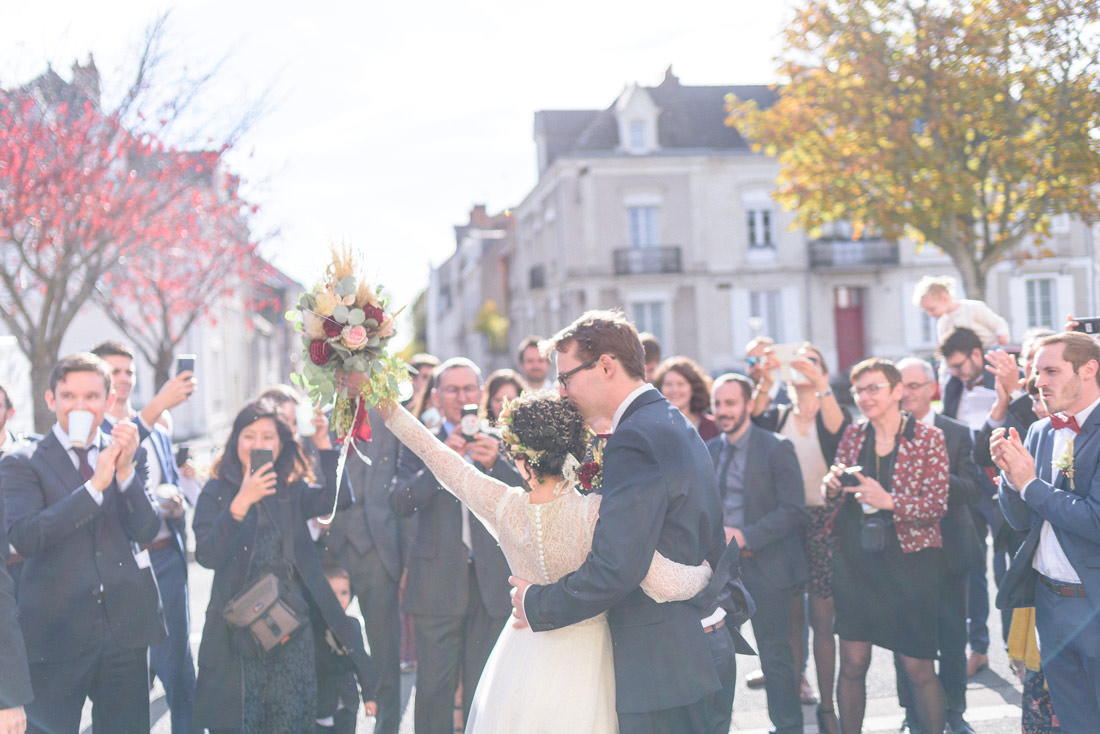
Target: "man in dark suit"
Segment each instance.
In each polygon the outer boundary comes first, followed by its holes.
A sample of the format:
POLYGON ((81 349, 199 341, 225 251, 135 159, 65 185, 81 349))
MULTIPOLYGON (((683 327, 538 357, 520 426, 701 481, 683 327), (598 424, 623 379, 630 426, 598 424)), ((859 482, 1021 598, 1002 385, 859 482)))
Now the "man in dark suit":
POLYGON ((1042 339, 1035 360, 1036 385, 1051 415, 1032 424, 1023 443, 1015 430, 994 432, 990 451, 1002 474, 999 499, 1006 518, 1014 528, 1028 533, 1000 587, 997 602, 1000 607, 1034 605, 1043 669, 1062 730, 1069 733, 1094 731, 1100 716, 1100 565, 1097 560, 1100 556, 1100 471, 1100 349, 1100 344, 1083 333, 1067 332, 1042 339))
MULTIPOLYGON (((490 652, 510 612, 507 562, 493 537, 458 500, 441 488, 437 480, 413 452, 402 446, 389 500, 397 516, 418 515, 417 534, 410 546, 404 604, 414 618, 417 660, 417 687, 414 717, 416 734, 439 734, 454 731, 453 703, 461 672, 464 717, 468 714, 474 691, 490 652)), ((480 369, 468 359, 454 357, 437 367, 432 397, 444 421, 438 437, 484 472, 512 486, 523 485, 519 473, 500 455, 498 439, 479 431, 465 436, 461 424, 463 405, 478 404, 482 391, 480 369)))
POLYGON ((726 628, 725 618, 699 620, 706 612, 689 602, 655 603, 638 588, 656 549, 674 561, 694 566, 707 559, 715 569, 725 547, 716 481, 704 443, 683 415, 646 382, 643 352, 636 330, 619 312, 589 311, 553 338, 561 394, 573 401, 589 424, 610 424, 611 432, 604 450, 601 510, 589 557, 579 569, 549 586, 532 586, 528 580, 514 579, 513 603, 518 623, 527 624, 536 632, 560 628, 607 611, 613 647, 620 732, 712 732, 725 681, 734 672, 733 660, 713 658, 707 635, 726 628))
MULTIPOLYGON (((938 348, 949 376, 943 386, 943 415, 966 424, 972 432, 972 439, 983 426, 996 399, 995 376, 986 369, 981 340, 975 332, 966 328, 958 328, 947 337, 938 348)), ((968 638, 971 650, 968 660, 968 674, 972 675, 988 665, 989 632, 988 627, 989 602, 990 598, 984 559, 982 567, 971 570, 968 581, 968 638)), ((981 497, 972 518, 984 548, 988 536, 996 538, 1004 520, 996 506, 996 488, 989 476, 984 476, 979 486, 981 497)), ((1003 575, 1003 567, 995 567, 994 575, 997 580, 1003 575)))
POLYGON ((24 708, 33 698, 25 646, 17 615, 17 607, 12 580, 4 567, 0 564, 0 649, 3 653, 3 663, 0 667, 0 734, 22 734, 26 728, 26 716, 24 708))
POLYGON ((712 391, 712 409, 721 434, 706 443, 715 466, 722 503, 723 526, 728 540, 736 540, 741 550, 743 580, 757 607, 751 621, 764 674, 769 716, 778 734, 801 733, 803 724, 799 687, 799 678, 789 638, 791 599, 795 588, 806 581, 808 570, 799 530, 806 517, 802 473, 790 440, 752 425, 749 419, 753 384, 741 375, 725 374, 716 379, 712 391))
POLYGON ((349 571, 352 593, 357 596, 364 619, 371 655, 380 672, 375 729, 379 734, 396 734, 400 721, 400 626, 398 606, 398 586, 402 568, 397 518, 388 502, 389 489, 396 472, 398 442, 375 411, 371 410, 369 416, 372 428, 372 441, 357 446, 370 461, 369 466, 354 450, 349 453, 345 469, 357 502, 346 510, 337 513, 328 531, 320 538, 325 560, 349 571))
MULTIPOLYGON (((14 452, 27 444, 27 439, 21 436, 17 436, 7 428, 7 423, 14 417, 15 411, 8 388, 0 382, 0 460, 6 455, 14 452)), ((12 577, 14 593, 18 593, 18 585, 23 559, 10 545, 7 536, 2 494, 0 494, 0 560, 7 568, 8 573, 12 577)))
MULTIPOLYGON (((938 675, 945 692, 948 730, 951 734, 973 734, 973 730, 965 720, 967 675, 966 631, 967 578, 973 567, 984 567, 980 542, 969 509, 978 503, 983 474, 972 459, 972 441, 969 426, 930 410, 935 386, 935 372, 926 360, 907 358, 896 363, 902 379, 902 409, 912 414, 916 420, 940 429, 946 442, 949 462, 949 488, 947 512, 940 522, 944 551, 938 615, 939 650, 940 654, 938 675)), ((913 699, 911 687, 899 657, 895 653, 895 664, 899 701, 907 712, 905 724, 915 734, 919 728, 915 713, 909 714, 913 699)))
MULTIPOLYGON (((192 714, 196 678, 190 639, 187 575, 185 510, 180 477, 169 432, 159 421, 163 413, 177 406, 190 397, 195 387, 190 372, 178 375, 167 382, 140 414, 133 406, 131 400, 136 383, 136 369, 133 350, 119 342, 105 342, 93 349, 92 353, 104 360, 111 368, 112 388, 117 398, 107 415, 109 425, 129 419, 138 427, 141 444, 148 458, 146 487, 161 518, 158 531, 152 542, 141 547, 149 553, 158 585, 168 638, 151 647, 149 658, 150 672, 161 679, 170 711, 172 734, 193 734, 192 714)), ((197 499, 197 494, 190 498, 192 505, 197 499)))
POLYGON ((118 422, 108 439, 99 428, 113 403, 109 366, 92 354, 77 354, 61 359, 51 373, 45 400, 58 419, 51 430, 37 445, 13 454, 0 463, 0 476, 11 543, 26 559, 19 594, 20 617, 27 647, 35 699, 27 708, 30 732, 75 732, 86 697, 93 701, 93 727, 96 732, 149 732, 147 648, 166 637, 148 551, 134 552, 133 545, 150 544, 159 529, 159 519, 145 491, 145 456, 138 444, 138 428, 129 421, 118 422))

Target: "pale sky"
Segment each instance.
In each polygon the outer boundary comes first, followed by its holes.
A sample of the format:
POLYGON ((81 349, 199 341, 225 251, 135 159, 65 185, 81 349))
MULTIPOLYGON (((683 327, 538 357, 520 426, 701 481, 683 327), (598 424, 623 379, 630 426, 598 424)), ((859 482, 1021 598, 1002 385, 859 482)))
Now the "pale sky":
POLYGON ((200 69, 225 56, 227 60, 211 90, 213 110, 223 104, 227 119, 267 88, 273 105, 228 159, 232 170, 244 178, 244 196, 261 207, 253 231, 280 233, 262 243, 262 253, 308 288, 322 273, 331 241, 347 241, 369 260, 367 275, 386 284, 396 305, 408 303, 427 282, 430 265, 443 261, 454 249, 453 225, 465 223, 471 205, 484 202, 492 213, 518 204, 536 181, 533 113, 539 109, 607 108, 626 84, 657 85, 668 65, 685 85, 769 83, 775 81, 774 58, 780 48, 778 34, 790 14, 791 0, 684 0, 673 4, 560 0, 554 3, 421 1, 383 2, 184 0, 104 0, 99 3, 64 1, 39 3, 4 2, 0 15, 0 87, 22 83, 44 71, 48 62, 67 80, 71 64, 93 52, 106 90, 122 84, 123 70, 129 72, 146 28, 163 9, 172 8, 167 41, 173 61, 200 69))

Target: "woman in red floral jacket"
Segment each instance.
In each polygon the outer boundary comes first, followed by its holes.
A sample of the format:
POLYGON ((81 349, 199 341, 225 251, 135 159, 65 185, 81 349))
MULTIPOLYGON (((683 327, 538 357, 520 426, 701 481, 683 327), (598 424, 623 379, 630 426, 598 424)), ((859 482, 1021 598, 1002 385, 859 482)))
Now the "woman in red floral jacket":
POLYGON ((865 682, 873 644, 897 652, 914 686, 916 714, 924 732, 943 732, 945 713, 944 693, 932 665, 937 653, 938 566, 941 543, 939 522, 946 511, 949 473, 945 442, 939 429, 922 424, 900 410, 901 377, 896 367, 885 359, 866 359, 851 368, 852 393, 865 419, 847 428, 838 447, 836 463, 822 482, 827 498, 837 510, 834 521, 837 543, 834 555, 834 594, 841 663, 837 694, 842 732, 861 732, 866 700, 865 682))

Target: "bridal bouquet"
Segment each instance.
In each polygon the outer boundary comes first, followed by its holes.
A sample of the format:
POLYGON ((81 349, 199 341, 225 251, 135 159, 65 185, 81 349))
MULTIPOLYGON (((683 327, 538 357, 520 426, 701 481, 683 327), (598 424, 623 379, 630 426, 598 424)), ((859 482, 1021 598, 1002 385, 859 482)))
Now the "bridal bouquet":
POLYGON ((369 441, 371 437, 367 409, 382 402, 400 399, 402 382, 407 383, 406 366, 401 359, 388 353, 387 344, 395 333, 395 319, 399 312, 390 312, 381 286, 373 287, 358 275, 355 258, 347 246, 334 250, 322 281, 310 291, 301 295, 296 309, 288 312, 285 316, 303 336, 303 365, 301 371, 291 376, 293 382, 307 392, 314 405, 333 405, 329 424, 341 442, 350 434, 353 438, 369 441), (351 393, 343 377, 360 372, 365 378, 358 392, 351 393))

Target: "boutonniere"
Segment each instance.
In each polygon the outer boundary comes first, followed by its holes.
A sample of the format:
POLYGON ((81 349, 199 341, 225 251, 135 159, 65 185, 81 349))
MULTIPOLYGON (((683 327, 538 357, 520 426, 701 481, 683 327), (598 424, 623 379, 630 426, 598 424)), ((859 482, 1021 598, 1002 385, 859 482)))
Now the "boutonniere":
POLYGON ((582 489, 582 493, 590 493, 602 488, 603 458, 603 452, 606 438, 595 436, 589 441, 589 448, 585 457, 586 461, 581 465, 578 471, 578 479, 582 489))
POLYGON ((1074 463, 1074 441, 1071 437, 1067 442, 1065 450, 1054 462, 1055 468, 1059 469, 1062 473, 1069 481, 1071 491, 1075 491, 1075 487, 1074 476, 1075 472, 1074 463))

